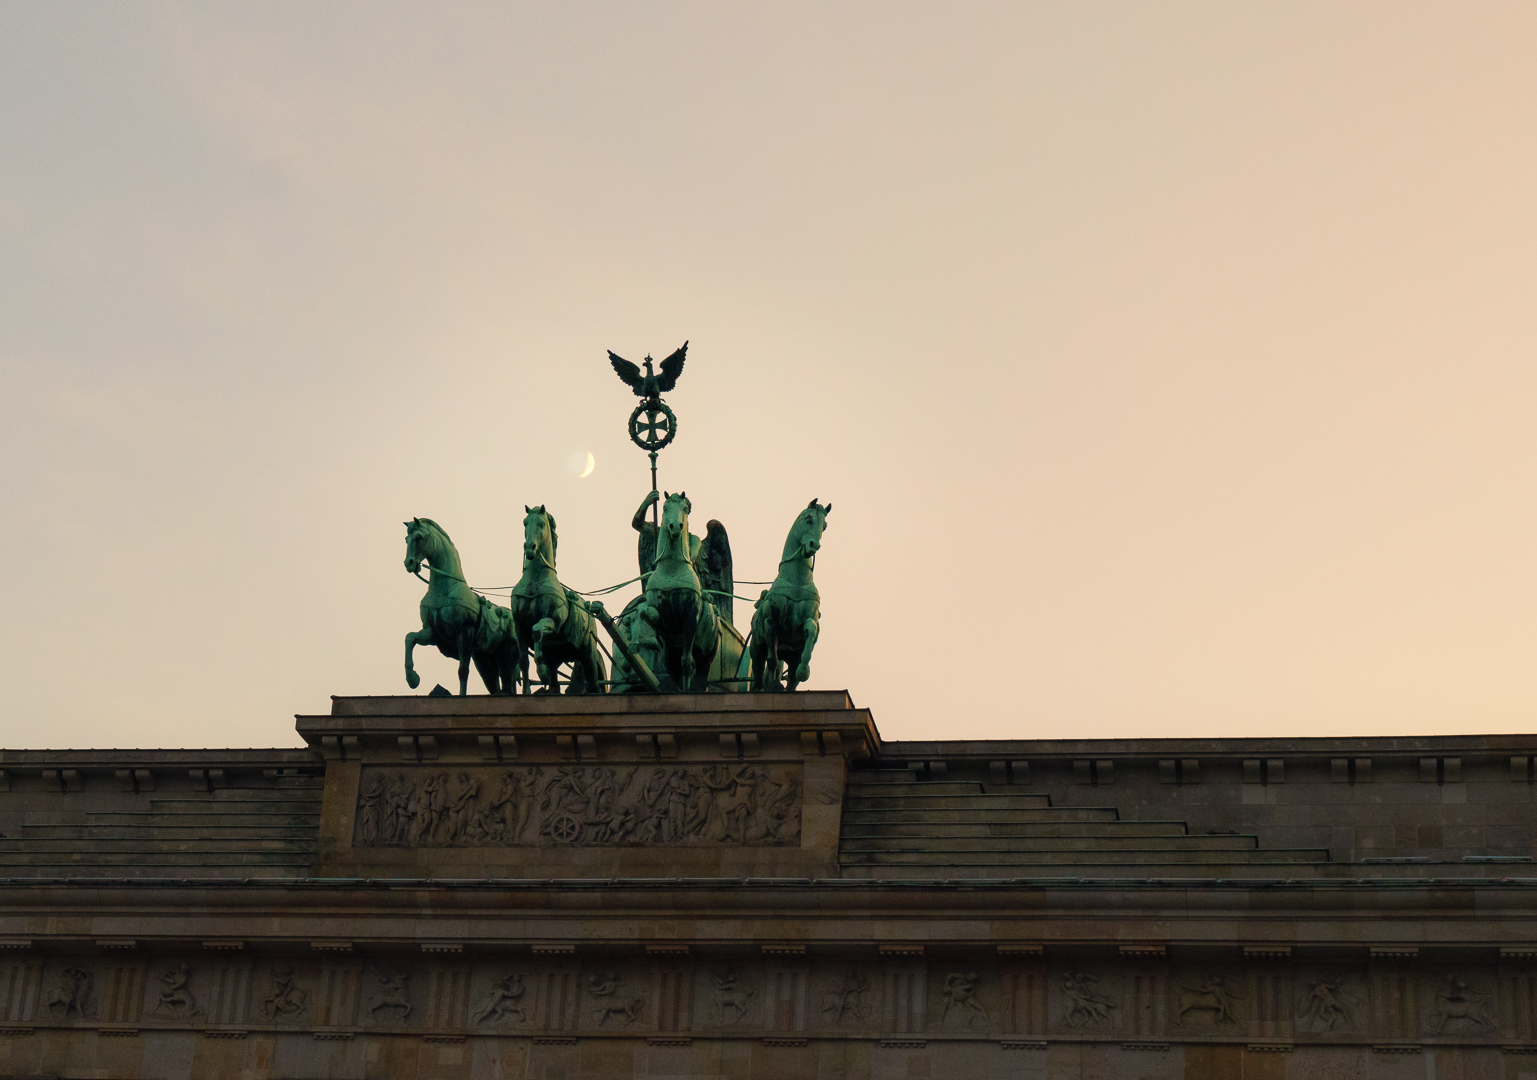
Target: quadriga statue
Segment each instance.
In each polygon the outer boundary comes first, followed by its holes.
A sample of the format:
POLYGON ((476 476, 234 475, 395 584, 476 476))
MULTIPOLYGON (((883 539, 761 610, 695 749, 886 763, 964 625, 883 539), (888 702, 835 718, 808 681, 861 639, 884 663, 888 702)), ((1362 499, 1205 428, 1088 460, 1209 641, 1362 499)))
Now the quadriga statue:
POLYGON ((686 691, 707 690, 712 666, 722 644, 722 624, 714 606, 708 599, 697 568, 688 522, 692 504, 684 492, 664 494, 660 526, 656 536, 654 565, 646 579, 644 596, 635 613, 654 637, 659 663, 656 672, 660 677, 664 672, 673 687, 686 691))
POLYGON ((405 568, 418 577, 424 561, 429 568, 428 588, 419 605, 422 629, 405 635, 405 671, 407 684, 415 690, 421 681, 414 667, 413 654, 416 645, 436 646, 443 655, 459 661, 460 696, 467 694, 469 668, 472 660, 489 693, 514 693, 520 671, 519 656, 510 612, 475 593, 465 580, 457 550, 444 530, 429 518, 413 518, 407 526, 405 568))
POLYGON ((819 633, 820 596, 813 579, 814 558, 820 546, 831 504, 824 506, 815 498, 799 513, 787 537, 776 577, 770 588, 763 591, 755 606, 750 635, 751 686, 754 691, 792 690, 810 678, 809 661, 819 633), (782 670, 787 678, 787 685, 781 682, 782 670))
POLYGON ((555 565, 558 541, 555 520, 542 505, 526 508, 523 574, 511 594, 511 615, 520 665, 526 661, 526 650, 531 647, 542 686, 540 693, 558 693, 558 666, 564 663, 572 665, 567 693, 601 693, 607 689, 605 665, 596 634, 594 618, 580 597, 559 583, 555 565))

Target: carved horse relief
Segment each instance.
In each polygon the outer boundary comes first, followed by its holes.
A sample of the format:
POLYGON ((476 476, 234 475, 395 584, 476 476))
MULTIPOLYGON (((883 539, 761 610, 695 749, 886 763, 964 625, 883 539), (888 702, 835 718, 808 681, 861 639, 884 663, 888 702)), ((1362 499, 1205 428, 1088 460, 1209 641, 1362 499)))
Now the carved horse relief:
POLYGON ((815 497, 796 519, 789 532, 775 580, 760 596, 753 615, 750 648, 752 690, 760 691, 792 690, 810 678, 809 662, 819 634, 820 598, 813 579, 814 562, 832 505, 821 506, 815 497), (781 671, 787 676, 787 685, 781 682, 781 671))
POLYGON ((405 635, 405 669, 407 684, 415 690, 421 681, 414 667, 413 654, 416 645, 436 646, 443 655, 459 661, 460 696, 466 696, 469 670, 472 660, 489 693, 513 693, 517 680, 516 651, 510 612, 475 593, 465 580, 457 551, 445 531, 430 519, 415 518, 407 523, 405 568, 418 577, 424 561, 429 568, 428 589, 419 606, 422 629, 405 635))
POLYGON ((413 766, 389 771, 367 767, 360 778, 352 843, 360 847, 455 847, 719 845, 792 846, 799 842, 803 791, 799 766, 723 763, 719 765, 593 766, 467 766, 453 772, 413 766))

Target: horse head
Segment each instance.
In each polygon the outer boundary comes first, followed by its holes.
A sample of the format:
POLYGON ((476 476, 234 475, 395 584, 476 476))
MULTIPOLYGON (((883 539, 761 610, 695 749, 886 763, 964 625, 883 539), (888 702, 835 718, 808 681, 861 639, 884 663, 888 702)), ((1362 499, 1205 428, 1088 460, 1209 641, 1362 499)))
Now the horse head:
POLYGON ((558 549, 558 538, 556 521, 543 505, 532 507, 525 505, 526 515, 524 521, 525 534, 524 551, 525 562, 537 560, 543 555, 544 560, 553 569, 558 549), (548 552, 544 553, 542 549, 548 547, 548 552))
POLYGON ((805 509, 799 514, 788 535, 783 555, 785 561, 797 558, 811 558, 819 551, 822 534, 826 527, 826 519, 831 509, 831 504, 822 505, 814 497, 805 509))
POLYGON ((662 516, 662 530, 674 539, 683 538, 686 552, 689 530, 688 516, 692 509, 691 502, 684 492, 666 494, 662 516))
POLYGON ((412 574, 418 574, 424 561, 431 565, 440 558, 443 544, 451 545, 446 533, 432 519, 415 518, 403 524, 407 527, 405 568, 412 574))

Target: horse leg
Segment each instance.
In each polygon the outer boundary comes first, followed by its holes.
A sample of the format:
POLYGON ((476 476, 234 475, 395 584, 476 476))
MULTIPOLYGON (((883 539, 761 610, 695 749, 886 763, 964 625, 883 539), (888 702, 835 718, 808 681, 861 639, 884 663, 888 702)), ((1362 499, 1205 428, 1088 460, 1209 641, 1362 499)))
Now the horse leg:
POLYGON ((794 689, 796 684, 807 681, 810 673, 809 661, 819 634, 819 619, 813 615, 805 620, 802 625, 803 643, 799 652, 798 663, 791 679, 790 689, 794 689))
POLYGON ((764 688, 764 675, 767 654, 766 629, 755 622, 750 631, 751 635, 747 650, 750 667, 749 671, 750 681, 748 685, 750 691, 761 692, 764 688))
POLYGON ((421 631, 406 633, 405 638, 405 666, 406 680, 410 688, 415 689, 420 685, 420 677, 414 668, 413 657, 414 647, 418 644, 429 646, 435 644, 430 628, 424 626, 421 631))
POLYGON ((581 670, 583 675, 581 693, 603 693, 607 689, 602 684, 606 674, 602 656, 598 644, 595 627, 589 634, 585 643, 585 657, 573 667, 573 671, 581 670))
POLYGON ((458 671, 460 684, 459 696, 467 696, 467 686, 473 651, 474 629, 469 629, 462 632, 459 637, 459 667, 458 671))
POLYGON ((765 660, 763 680, 763 689, 768 692, 781 692, 784 688, 781 678, 780 642, 776 633, 771 629, 765 640, 765 660))
POLYGON ((494 695, 500 692, 501 682, 499 667, 495 658, 483 653, 476 653, 473 658, 475 667, 488 693, 494 695))
POLYGON ((535 693, 541 694, 558 693, 558 667, 550 663, 545 638, 555 630, 555 622, 547 617, 539 620, 532 628, 534 662, 542 684, 541 689, 535 693))

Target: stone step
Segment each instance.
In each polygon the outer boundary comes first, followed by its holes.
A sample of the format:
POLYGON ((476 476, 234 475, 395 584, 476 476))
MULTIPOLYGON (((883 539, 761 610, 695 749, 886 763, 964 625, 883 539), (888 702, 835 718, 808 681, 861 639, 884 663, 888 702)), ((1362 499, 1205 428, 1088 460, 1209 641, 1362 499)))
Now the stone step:
POLYGON ((30 876, 48 876, 48 871, 68 870, 77 873, 83 870, 94 871, 90 876, 111 876, 99 874, 99 867, 129 867, 146 874, 151 867, 195 868, 216 866, 283 867, 307 868, 313 865, 313 856, 303 853, 236 853, 213 852, 193 854, 167 853, 143 854, 117 853, 80 861, 52 858, 23 858, 8 856, 0 860, 0 877, 24 876, 18 871, 34 871, 30 876))
POLYGON ((220 843, 213 845, 178 846, 172 845, 131 845, 125 843, 107 848, 58 848, 54 846, 31 846, 27 848, 3 848, 0 852, 0 862, 66 862, 86 865, 123 859, 133 862, 141 857, 152 859, 191 859, 195 862, 205 856, 270 856, 313 857, 316 845, 245 843, 220 843))
POLYGON ((1057 836, 1188 836, 1185 823, 1177 821, 1120 821, 999 823, 991 821, 948 823, 932 823, 926 819, 920 822, 890 823, 883 819, 873 822, 844 823, 841 836, 846 840, 865 837, 1017 837, 1022 839, 1057 836))
POLYGON ((99 841, 62 839, 18 840, 8 838, 0 839, 0 859, 19 853, 66 855, 88 855, 94 858, 115 852, 135 852, 262 851, 312 851, 318 849, 318 841, 312 838, 304 840, 255 838, 220 838, 176 839, 118 838, 105 845, 99 841))
POLYGON ((221 821, 241 823, 256 823, 272 821, 283 821, 318 825, 319 811, 284 810, 258 813, 183 813, 89 812, 82 819, 80 815, 28 815, 43 819, 36 822, 36 827, 60 821, 103 826, 115 824, 144 824, 160 822, 184 822, 221 821))
POLYGON ((1145 862, 1131 866, 1109 863, 1046 864, 1034 866, 980 864, 963 866, 945 865, 922 866, 850 865, 842 867, 841 876, 846 879, 885 881, 951 881, 960 882, 1008 880, 1044 881, 1058 883, 1082 881, 1134 884, 1150 880, 1166 883, 1205 883, 1216 879, 1311 880, 1318 878, 1325 868, 1318 864, 1289 862, 1271 863, 1251 859, 1241 863, 1218 863, 1201 865, 1195 874, 1189 864, 1145 862))
POLYGON ((1049 799, 1046 795, 974 795, 908 796, 904 795, 872 797, 845 796, 845 809, 903 809, 926 810, 963 809, 1052 809, 1049 799))
POLYGON ((315 827, 284 827, 280 825, 213 825, 201 825, 32 825, 20 833, 0 836, 0 845, 16 840, 39 840, 46 843, 55 840, 88 840, 95 843, 118 843, 128 840, 172 839, 176 840, 215 839, 236 839, 315 840, 315 827))
POLYGON ((862 797, 928 796, 971 796, 984 794, 982 784, 975 782, 952 782, 918 781, 909 783, 881 783, 877 784, 849 783, 845 790, 846 795, 862 797))
POLYGON ((1257 837, 1224 835, 1220 836, 1106 836, 1007 838, 915 838, 907 837, 847 839, 840 845, 840 853, 883 852, 945 853, 950 852, 1042 852, 1051 851, 1074 852, 1118 851, 1244 851, 1257 849, 1257 837))
POLYGON ((1328 862, 1328 849, 1266 849, 1243 853, 1217 850, 1140 850, 1124 849, 1099 849, 1085 853, 1065 851, 964 852, 950 851, 918 852, 840 852, 840 863, 844 865, 936 866, 947 865, 962 867, 977 865, 1013 866, 1090 864, 1111 867, 1136 864, 1155 863, 1173 865, 1210 865, 1231 862, 1247 863, 1251 861, 1280 864, 1328 862))
POLYGON ((309 803, 320 803, 322 796, 323 787, 317 783, 314 787, 259 790, 220 789, 207 793, 194 793, 182 795, 148 795, 148 801, 153 805, 223 805, 236 806, 257 804, 262 805, 280 802, 309 803))
POLYGON ((1070 808, 992 810, 979 808, 918 810, 912 809, 845 809, 841 819, 846 823, 916 823, 933 824, 970 823, 991 824, 1018 823, 1115 822, 1119 820, 1117 811, 1112 808, 1070 808))

